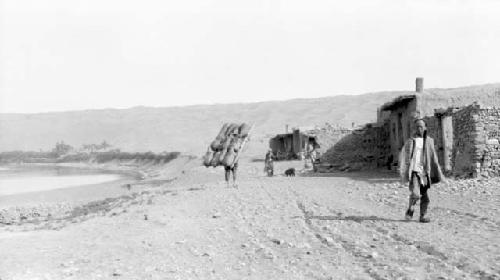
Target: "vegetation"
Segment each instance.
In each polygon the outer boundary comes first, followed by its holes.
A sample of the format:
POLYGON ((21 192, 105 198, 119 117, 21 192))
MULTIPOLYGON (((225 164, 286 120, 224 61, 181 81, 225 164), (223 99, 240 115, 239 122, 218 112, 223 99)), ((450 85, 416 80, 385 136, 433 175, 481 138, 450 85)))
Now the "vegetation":
POLYGON ((116 151, 112 151, 108 152, 97 153, 95 156, 95 160, 100 163, 103 162, 107 162, 113 160, 119 160, 124 161, 128 160, 145 161, 151 161, 155 163, 166 163, 178 157, 181 154, 178 152, 163 152, 159 154, 156 154, 152 152, 140 153, 132 153, 116 151))
POLYGON ((8 152, 4 152, 0 153, 0 163, 10 163, 14 162, 16 163, 20 162, 29 163, 37 163, 52 162, 56 158, 54 152, 44 152, 22 151, 10 151, 8 152))
POLYGON ((82 149, 91 153, 98 151, 105 150, 112 147, 112 145, 108 144, 105 140, 100 144, 86 144, 82 145, 82 149))
POLYGON ((86 153, 82 153, 67 155, 63 157, 58 159, 57 162, 73 162, 90 161, 94 161, 98 163, 102 163, 109 162, 114 160, 123 161, 148 161, 152 162, 156 164, 162 163, 166 163, 178 157, 181 154, 178 152, 164 152, 157 154, 152 152, 138 153, 120 152, 122 151, 118 150, 114 150, 106 152, 97 152, 90 154, 86 153))
POLYGON ((39 151, 41 152, 29 151, 13 151, 0 153, 0 163, 52 163, 75 162, 91 162, 103 163, 115 160, 122 161, 146 161, 156 163, 154 164, 166 163, 178 157, 181 153, 177 152, 168 152, 156 153, 150 152, 139 153, 123 152, 118 149, 108 149, 113 147, 105 141, 100 144, 88 144, 84 145, 78 151, 70 145, 66 144, 62 141, 56 143, 55 147, 49 152, 39 151))
POLYGON ((57 142, 55 148, 51 152, 57 156, 61 156, 66 154, 75 149, 71 146, 66 144, 62 141, 61 142, 57 142))

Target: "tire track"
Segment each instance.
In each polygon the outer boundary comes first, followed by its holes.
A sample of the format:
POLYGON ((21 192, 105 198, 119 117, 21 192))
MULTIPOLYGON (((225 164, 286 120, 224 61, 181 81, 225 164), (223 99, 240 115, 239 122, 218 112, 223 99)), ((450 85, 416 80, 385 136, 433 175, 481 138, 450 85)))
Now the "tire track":
MULTIPOLYGON (((366 256, 365 253, 359 250, 355 244, 347 240, 340 235, 333 234, 329 233, 332 237, 334 241, 338 244, 348 253, 353 256, 359 265, 363 268, 364 272, 368 275, 373 279, 378 280, 388 279, 387 277, 379 273, 375 268, 390 267, 389 265, 376 261, 376 259, 366 256)), ((303 213, 303 217, 309 229, 313 232, 315 236, 320 242, 329 247, 331 246, 326 237, 323 237, 318 231, 312 223, 312 217, 314 217, 312 212, 307 211, 303 203, 297 201, 297 208, 303 213)), ((401 278, 405 278, 407 275, 395 270, 389 270, 385 271, 392 273, 391 277, 401 278)))
MULTIPOLYGON (((435 247, 425 242, 414 241, 396 233, 390 233, 390 231, 385 228, 375 225, 376 224, 365 223, 364 226, 392 239, 392 240, 403 244, 406 246, 411 246, 417 249, 417 250, 434 258, 444 265, 453 267, 475 278, 482 279, 500 279, 498 274, 490 273, 473 266, 475 265, 459 260, 468 260, 467 256, 460 256, 458 260, 452 260, 443 252, 442 252, 435 247)), ((344 217, 344 219, 338 217, 337 220, 349 220, 361 224, 365 220, 371 220, 369 219, 351 219, 348 217, 344 217)), ((334 213, 337 217, 341 216, 341 213, 328 208, 329 211, 334 213)), ((374 215, 372 220, 378 220, 374 215)), ((393 220, 385 219, 385 221, 391 222, 393 220)))
POLYGON ((482 217, 478 215, 471 213, 461 211, 449 208, 447 208, 436 206, 437 207, 433 207, 433 209, 447 213, 449 212, 458 216, 462 216, 471 218, 471 220, 479 222, 483 222, 488 225, 492 224, 496 226, 495 230, 498 231, 498 227, 500 227, 500 222, 487 217, 482 217))

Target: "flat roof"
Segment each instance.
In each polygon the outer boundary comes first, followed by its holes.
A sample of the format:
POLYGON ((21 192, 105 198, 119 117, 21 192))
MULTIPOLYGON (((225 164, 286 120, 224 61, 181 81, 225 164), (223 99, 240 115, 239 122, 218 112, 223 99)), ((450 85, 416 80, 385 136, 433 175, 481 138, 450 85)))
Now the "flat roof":
POLYGON ((410 95, 402 95, 394 99, 393 100, 382 105, 380 108, 381 111, 389 111, 399 107, 405 105, 416 98, 416 95, 414 94, 410 95))
MULTIPOLYGON (((278 134, 274 137, 272 138, 283 138, 293 136, 293 135, 292 131, 291 133, 278 134)), ((304 132, 300 132, 299 130, 299 134, 303 135, 304 136, 311 137, 315 138, 315 136, 304 132)))

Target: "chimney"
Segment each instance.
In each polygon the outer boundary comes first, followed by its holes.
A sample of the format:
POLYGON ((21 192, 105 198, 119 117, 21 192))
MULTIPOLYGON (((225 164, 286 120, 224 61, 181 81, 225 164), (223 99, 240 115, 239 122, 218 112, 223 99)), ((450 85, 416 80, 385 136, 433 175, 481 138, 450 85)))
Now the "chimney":
POLYGON ((286 123, 285 129, 285 133, 288 133, 289 127, 288 123, 287 125, 286 123))
POLYGON ((416 92, 421 93, 422 93, 424 89, 423 78, 424 77, 417 77, 416 80, 416 92))

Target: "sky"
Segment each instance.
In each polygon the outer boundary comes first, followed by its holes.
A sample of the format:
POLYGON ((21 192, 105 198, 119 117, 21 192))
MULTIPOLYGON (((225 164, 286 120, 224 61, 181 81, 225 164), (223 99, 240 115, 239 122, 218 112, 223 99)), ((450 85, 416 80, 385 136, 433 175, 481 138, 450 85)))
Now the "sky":
POLYGON ((500 1, 490 0, 438 0, 434 1, 380 0, 355 1, 239 0, 151 0, 147 1, 115 0, 0 0, 0 113, 28 113, 142 106, 160 107, 199 104, 234 103, 353 94, 390 90, 414 90, 415 76, 425 77, 425 88, 446 88, 500 82, 500 1))

